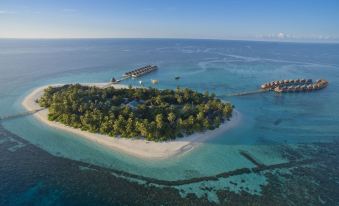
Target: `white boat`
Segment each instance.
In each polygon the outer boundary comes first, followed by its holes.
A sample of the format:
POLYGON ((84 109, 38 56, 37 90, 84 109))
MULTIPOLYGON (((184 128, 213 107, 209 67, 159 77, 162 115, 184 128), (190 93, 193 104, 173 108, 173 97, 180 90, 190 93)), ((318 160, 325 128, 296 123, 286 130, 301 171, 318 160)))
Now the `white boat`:
POLYGON ((159 81, 155 79, 153 79, 151 80, 152 84, 158 84, 159 81))

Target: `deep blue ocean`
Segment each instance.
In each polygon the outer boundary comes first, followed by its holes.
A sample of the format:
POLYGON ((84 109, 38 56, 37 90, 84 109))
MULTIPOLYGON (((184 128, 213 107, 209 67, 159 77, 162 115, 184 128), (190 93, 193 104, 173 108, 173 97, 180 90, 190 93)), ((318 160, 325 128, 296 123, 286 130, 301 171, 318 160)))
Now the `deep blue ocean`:
POLYGON ((137 79, 128 80, 122 83, 137 85, 140 79, 148 86, 163 88, 187 87, 201 92, 208 91, 214 93, 223 100, 232 102, 241 115, 240 123, 230 130, 204 143, 195 150, 181 156, 165 160, 143 160, 114 151, 74 135, 51 128, 28 116, 0 121, 0 205, 215 205, 339 205, 339 159, 339 44, 203 40, 157 39, 105 39, 28 40, 0 39, 0 117, 25 111, 20 104, 23 98, 36 87, 52 83, 107 82, 113 77, 119 77, 126 71, 152 63, 159 67, 158 71, 137 79), (298 78, 327 79, 330 85, 322 90, 309 93, 278 94, 272 92, 241 96, 229 96, 233 93, 256 90, 267 81, 298 78), (259 165, 250 160, 244 153, 256 159, 259 165), (151 79, 158 79, 160 84, 152 85, 151 79))

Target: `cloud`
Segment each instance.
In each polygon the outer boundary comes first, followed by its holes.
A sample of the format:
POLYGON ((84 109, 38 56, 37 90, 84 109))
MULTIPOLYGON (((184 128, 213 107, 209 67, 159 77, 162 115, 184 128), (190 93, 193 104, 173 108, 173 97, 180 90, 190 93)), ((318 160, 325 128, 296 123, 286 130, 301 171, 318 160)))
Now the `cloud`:
POLYGON ((339 37, 337 37, 326 35, 317 35, 313 34, 303 35, 298 35, 281 32, 278 32, 280 33, 261 35, 257 35, 256 37, 257 39, 276 40, 285 40, 290 41, 288 40, 297 41, 338 41, 339 39, 339 37))
POLYGON ((281 32, 276 35, 278 37, 276 38, 281 38, 282 39, 286 37, 287 36, 283 33, 281 32))

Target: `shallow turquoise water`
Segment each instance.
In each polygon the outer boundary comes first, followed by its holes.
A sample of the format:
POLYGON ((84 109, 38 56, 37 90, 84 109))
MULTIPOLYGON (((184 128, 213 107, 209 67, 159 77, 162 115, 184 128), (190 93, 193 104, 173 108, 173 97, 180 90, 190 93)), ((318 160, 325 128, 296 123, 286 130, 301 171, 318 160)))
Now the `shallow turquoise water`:
MULTIPOLYGON (((255 167, 252 163, 239 154, 239 149, 244 149, 254 154, 262 161, 268 164, 287 161, 274 148, 274 143, 287 143, 291 144, 305 142, 332 141, 339 134, 339 110, 337 106, 339 99, 338 86, 339 44, 306 44, 229 41, 189 40, 29 40, 0 40, 0 73, 0 115, 13 114, 23 110, 20 103, 24 96, 36 87, 51 83, 94 82, 108 81, 113 76, 117 77, 130 69, 147 64, 155 64, 159 66, 159 71, 141 78, 149 86, 151 79, 158 79, 160 83, 155 87, 164 88, 188 87, 202 92, 206 90, 213 92, 224 99, 233 103, 242 115, 241 121, 237 127, 210 140, 197 149, 182 156, 163 161, 145 161, 109 150, 74 135, 53 129, 41 124, 31 116, 2 122, 5 128, 34 144, 55 155, 156 178, 170 180, 212 175, 227 171, 245 167, 255 167), (237 97, 227 97, 223 96, 231 93, 256 90, 261 83, 278 79, 291 79, 294 78, 329 79, 329 87, 321 91, 312 93, 282 94, 268 93, 237 97), (174 76, 180 76, 181 80, 175 81, 174 76)), ((138 80, 127 80, 126 84, 138 85, 138 80)))

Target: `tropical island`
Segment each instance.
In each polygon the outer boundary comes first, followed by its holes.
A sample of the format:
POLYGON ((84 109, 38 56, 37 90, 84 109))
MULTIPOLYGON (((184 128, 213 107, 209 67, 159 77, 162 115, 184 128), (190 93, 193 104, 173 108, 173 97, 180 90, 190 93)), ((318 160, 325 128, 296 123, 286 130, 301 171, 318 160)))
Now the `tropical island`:
POLYGON ((169 90, 170 89, 160 90, 153 88, 128 88, 116 89, 112 87, 101 88, 93 86, 76 85, 65 85, 58 87, 49 87, 44 90, 44 94, 37 100, 40 106, 49 110, 48 117, 49 121, 56 121, 68 126, 93 133, 97 133, 113 137, 118 136, 125 138, 143 138, 149 141, 164 141, 190 135, 196 132, 201 132, 217 128, 232 116, 233 106, 229 103, 225 103, 215 97, 215 95, 207 92, 204 94, 193 91, 187 88, 183 89, 169 90))
POLYGON ((53 128, 75 134, 68 138, 82 138, 86 144, 93 144, 113 152, 121 152, 142 159, 162 159, 185 153, 199 146, 203 142, 213 137, 223 134, 228 130, 236 126, 241 119, 240 113, 234 109, 232 105, 217 99, 214 94, 196 92, 189 89, 161 90, 150 88, 132 88, 122 84, 92 83, 83 83, 79 84, 55 84, 42 86, 31 91, 22 101, 22 106, 28 111, 37 111, 32 115, 41 122, 53 128))

